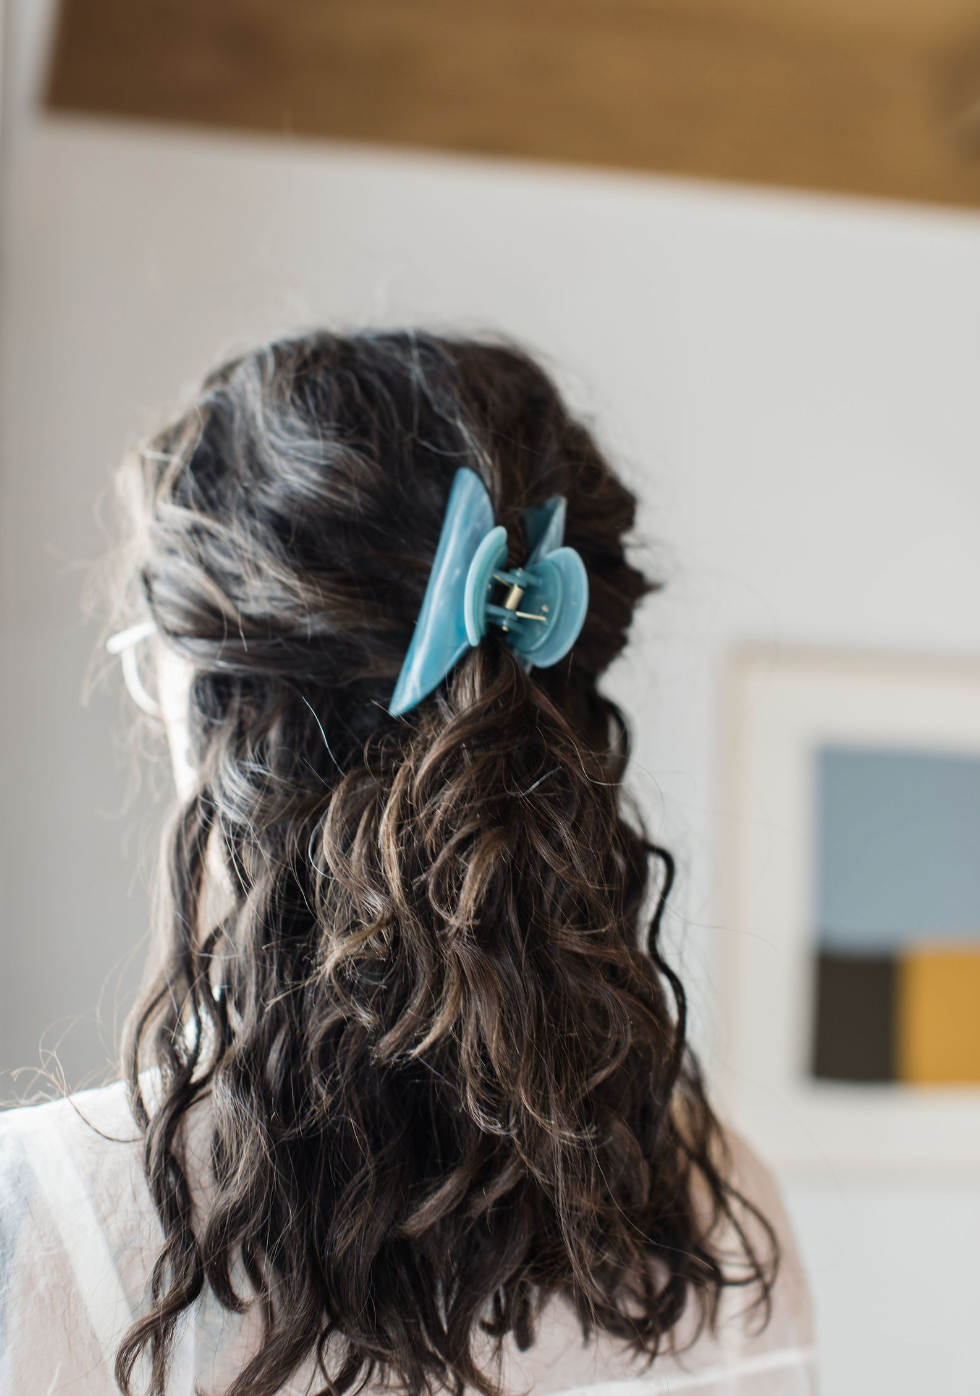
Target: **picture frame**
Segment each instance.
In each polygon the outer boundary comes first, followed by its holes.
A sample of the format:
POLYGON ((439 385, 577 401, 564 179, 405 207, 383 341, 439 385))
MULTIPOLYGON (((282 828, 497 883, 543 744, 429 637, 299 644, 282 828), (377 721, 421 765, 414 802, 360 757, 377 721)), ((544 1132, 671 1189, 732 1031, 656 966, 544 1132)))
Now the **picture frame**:
POLYGON ((814 908, 817 877, 817 753, 833 750, 904 752, 967 763, 980 762, 980 660, 755 647, 735 652, 728 669, 724 707, 723 758, 723 873, 725 885, 721 1086, 724 1106, 733 1123, 783 1174, 872 1173, 876 1175, 969 1174, 980 1165, 980 1084, 820 1080, 814 1073, 815 987, 814 908))

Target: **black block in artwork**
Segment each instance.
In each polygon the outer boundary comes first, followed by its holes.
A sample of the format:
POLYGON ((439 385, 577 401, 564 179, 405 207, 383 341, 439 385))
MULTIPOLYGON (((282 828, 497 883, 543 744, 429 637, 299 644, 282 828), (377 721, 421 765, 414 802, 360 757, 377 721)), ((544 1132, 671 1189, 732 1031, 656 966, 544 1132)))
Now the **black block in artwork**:
POLYGON ((893 956, 852 956, 820 951, 816 963, 816 1003, 812 1069, 815 1076, 828 1079, 869 1082, 894 1080, 896 1075, 896 1031, 895 1014, 897 963, 893 956))

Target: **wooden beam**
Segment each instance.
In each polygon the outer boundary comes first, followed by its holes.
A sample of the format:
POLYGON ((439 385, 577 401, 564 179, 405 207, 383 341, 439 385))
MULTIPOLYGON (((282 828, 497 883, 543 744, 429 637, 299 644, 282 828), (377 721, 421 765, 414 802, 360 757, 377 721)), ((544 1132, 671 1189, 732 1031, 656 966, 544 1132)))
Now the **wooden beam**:
POLYGON ((944 112, 947 126, 954 138, 959 139, 964 155, 973 162, 980 158, 980 37, 971 44, 961 45, 947 57, 945 80, 943 84, 944 112))
POLYGON ((957 136, 946 83, 957 44, 970 48, 980 30, 978 0, 558 0, 63 0, 49 92, 55 110, 591 164, 980 207, 980 160, 957 136))

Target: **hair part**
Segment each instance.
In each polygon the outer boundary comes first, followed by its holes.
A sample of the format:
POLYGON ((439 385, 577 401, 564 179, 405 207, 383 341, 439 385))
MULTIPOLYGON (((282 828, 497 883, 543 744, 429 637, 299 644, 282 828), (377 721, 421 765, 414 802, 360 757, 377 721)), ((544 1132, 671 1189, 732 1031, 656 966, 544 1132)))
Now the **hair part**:
POLYGON ((646 840, 623 800, 628 728, 596 681, 624 644, 635 604, 651 587, 624 555, 636 503, 538 366, 513 348, 403 332, 340 337, 321 332, 272 344, 229 363, 206 380, 196 404, 126 467, 139 515, 129 583, 166 642, 192 661, 191 730, 199 782, 175 812, 164 843, 163 955, 128 1026, 127 1069, 134 1112, 145 1137, 145 1174, 165 1234, 143 1313, 120 1346, 115 1375, 126 1393, 144 1356, 153 1393, 162 1393, 177 1322, 207 1283, 228 1310, 261 1309, 264 1338, 230 1388, 230 1396, 272 1396, 310 1359, 333 1396, 382 1378, 412 1396, 444 1388, 498 1396, 494 1361, 507 1334, 527 1348, 545 1303, 562 1295, 588 1332, 602 1329, 654 1358, 690 1305, 710 1324, 726 1286, 751 1285, 765 1313, 777 1257, 772 1230, 729 1181, 723 1139, 687 1044, 683 986, 660 952, 659 926, 674 869, 668 854, 646 840), (480 474, 520 563, 522 511, 560 493, 568 499, 566 536, 589 570, 590 608, 575 650, 555 668, 525 673, 498 633, 489 634, 416 709, 396 720, 386 708, 418 615, 454 472, 463 464, 480 474), (185 1148, 187 1113, 206 1099, 211 1131, 206 1201, 191 1197, 185 1148), (203 912, 215 867, 228 885, 228 904, 216 919, 203 912), (149 1064, 160 1074, 152 1103, 139 1074, 149 1064), (751 1241, 747 1225, 761 1223, 765 1246, 751 1241))

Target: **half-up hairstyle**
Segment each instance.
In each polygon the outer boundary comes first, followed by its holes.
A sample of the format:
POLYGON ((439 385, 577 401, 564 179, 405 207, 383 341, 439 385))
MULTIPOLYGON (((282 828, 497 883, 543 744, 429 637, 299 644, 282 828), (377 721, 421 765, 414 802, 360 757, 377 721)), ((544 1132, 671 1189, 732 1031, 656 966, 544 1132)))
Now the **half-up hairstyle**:
POLYGON ((603 1329, 651 1358, 668 1343, 683 1311, 711 1324, 725 1286, 752 1285, 765 1313, 776 1255, 772 1232, 728 1181, 723 1140, 686 1043, 684 994, 657 941, 673 865, 628 819, 620 789, 629 750, 624 720, 596 682, 624 645, 635 604, 651 587, 623 553, 636 504, 539 367, 511 348, 413 333, 314 334, 261 347, 211 375, 191 409, 127 465, 138 514, 131 592, 167 645, 194 664, 189 711, 197 785, 176 811, 164 846, 164 946, 128 1031, 127 1076, 164 1239, 146 1305, 118 1352, 116 1378, 127 1392, 146 1358, 152 1393, 162 1393, 176 1324, 207 1283, 226 1308, 261 1312, 264 1338, 230 1388, 231 1396, 271 1396, 310 1360, 331 1396, 383 1381, 413 1396, 440 1389, 496 1394, 503 1337, 527 1348, 545 1303, 563 1296, 588 1333, 603 1329), (559 493, 568 499, 566 540, 585 560, 592 599, 574 651, 553 669, 525 672, 495 630, 404 718, 387 711, 421 604, 455 470, 464 464, 481 476, 510 540, 509 566, 525 560, 521 512, 559 493), (189 1110, 206 1101, 211 1141, 204 1199, 190 1196, 184 1129, 189 1110), (218 871, 228 900, 217 922, 205 915, 205 885, 218 871), (152 1098, 143 1068, 157 1068, 152 1098))

